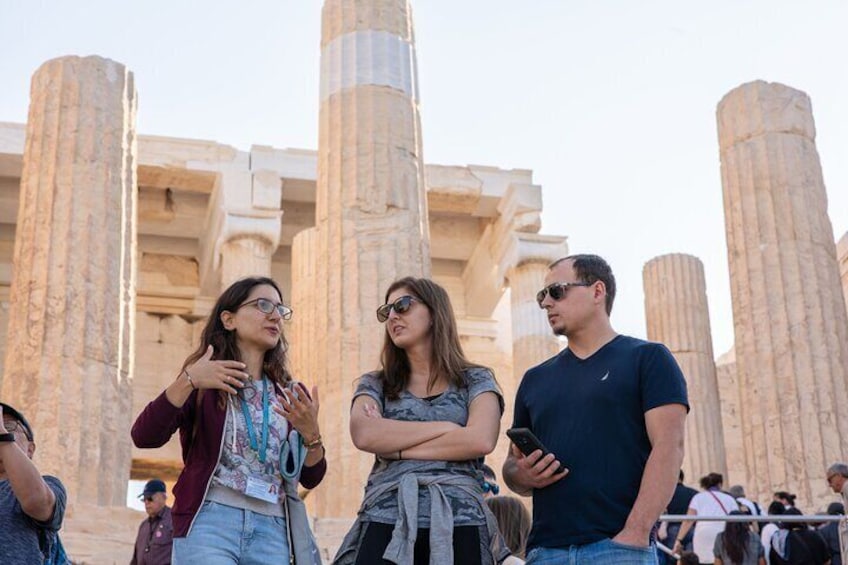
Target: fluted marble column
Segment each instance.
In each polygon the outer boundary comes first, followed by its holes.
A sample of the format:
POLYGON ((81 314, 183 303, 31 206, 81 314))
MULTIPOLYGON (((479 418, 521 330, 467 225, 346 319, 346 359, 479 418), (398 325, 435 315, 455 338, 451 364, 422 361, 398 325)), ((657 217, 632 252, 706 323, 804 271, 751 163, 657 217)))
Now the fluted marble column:
POLYGON ((361 501, 362 488, 374 456, 359 452, 351 443, 348 431, 349 408, 355 379, 362 373, 376 369, 385 331, 373 315, 390 283, 401 276, 429 276, 430 264, 412 22, 409 3, 403 0, 325 0, 322 16, 321 76, 316 227, 296 236, 293 249, 293 271, 308 274, 306 279, 292 289, 296 316, 314 316, 315 326, 295 325, 293 361, 305 375, 318 381, 322 390, 321 428, 328 433, 327 456, 332 463, 321 489, 310 495, 315 513, 323 517, 353 516, 361 501))
POLYGON ((739 413, 741 394, 739 388, 737 369, 735 358, 735 352, 732 348, 716 360, 716 372, 721 409, 721 414, 727 472, 725 479, 725 486, 729 487, 735 484, 747 485, 749 483, 745 461, 741 419, 739 413))
POLYGON ((713 353, 703 265, 697 257, 683 254, 669 254, 654 258, 644 265, 643 274, 648 339, 665 344, 676 358, 686 378, 691 409, 686 426, 686 455, 683 466, 687 477, 696 478, 715 471, 726 475, 726 466, 720 406, 713 353))
POLYGON ((822 174, 815 142, 815 129, 809 96, 782 84, 757 81, 732 90, 718 103, 717 115, 727 240, 735 331, 736 359, 742 394, 740 409, 750 494, 764 500, 775 490, 789 489, 798 494, 801 508, 818 508, 831 496, 821 474, 831 461, 848 459, 848 325, 822 174))
POLYGON ((136 95, 133 76, 122 64, 98 57, 65 57, 45 62, 33 76, 25 146, 10 301, 11 310, 2 398, 25 412, 34 426, 38 448, 36 456, 41 472, 61 476, 71 499, 102 505, 124 505, 130 466, 131 381, 134 337, 136 262, 136 95))
POLYGON ((837 243, 837 257, 844 300, 846 301, 846 306, 848 306, 848 232, 846 232, 837 243))

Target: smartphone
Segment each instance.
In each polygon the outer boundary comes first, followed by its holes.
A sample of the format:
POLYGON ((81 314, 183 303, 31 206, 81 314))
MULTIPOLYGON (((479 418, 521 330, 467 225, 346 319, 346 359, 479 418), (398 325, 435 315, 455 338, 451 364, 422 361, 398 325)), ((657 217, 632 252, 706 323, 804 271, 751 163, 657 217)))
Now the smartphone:
MULTIPOLYGON (((524 455, 527 456, 537 450, 541 450, 544 456, 550 452, 532 432, 527 428, 514 428, 506 430, 506 434, 524 455)), ((564 466, 561 463, 556 471, 557 475, 565 470, 564 466)))

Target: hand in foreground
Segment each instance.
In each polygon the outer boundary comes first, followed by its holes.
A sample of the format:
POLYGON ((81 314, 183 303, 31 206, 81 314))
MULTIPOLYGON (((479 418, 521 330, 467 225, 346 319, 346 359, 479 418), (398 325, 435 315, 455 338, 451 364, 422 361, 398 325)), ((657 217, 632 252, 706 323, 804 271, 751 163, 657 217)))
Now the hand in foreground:
MULTIPOLYGON (((610 540, 619 544, 645 548, 649 546, 649 541, 650 533, 636 531, 626 526, 626 527, 610 540)), ((675 542, 675 548, 679 542, 675 542)))
POLYGON ((517 483, 535 489, 543 488, 560 480, 568 474, 568 469, 564 469, 561 473, 554 472, 559 468, 560 463, 551 452, 543 458, 541 450, 537 450, 526 456, 513 444, 511 445, 512 454, 515 460, 515 474, 514 478, 517 483))
POLYGON ((320 405, 317 386, 313 386, 311 395, 303 383, 295 383, 293 389, 287 388, 276 393, 280 405, 274 404, 273 409, 287 420, 299 433, 306 443, 310 443, 320 436, 319 426, 317 418, 320 405))
POLYGON ((218 389, 234 395, 250 380, 250 375, 244 371, 246 365, 240 361, 230 360, 211 360, 214 353, 213 345, 209 345, 204 355, 194 363, 186 368, 185 372, 189 374, 191 384, 198 389, 218 389))

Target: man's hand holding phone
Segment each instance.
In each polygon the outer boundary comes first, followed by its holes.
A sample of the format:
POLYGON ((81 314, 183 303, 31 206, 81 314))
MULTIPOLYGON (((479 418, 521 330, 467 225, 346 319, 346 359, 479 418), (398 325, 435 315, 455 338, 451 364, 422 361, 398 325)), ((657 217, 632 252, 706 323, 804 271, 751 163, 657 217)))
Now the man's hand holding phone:
POLYGON ((507 433, 512 442, 511 453, 515 463, 514 474, 514 480, 526 487, 534 489, 543 488, 564 478, 570 472, 556 458, 554 454, 549 452, 533 434, 525 428, 509 429, 507 433))

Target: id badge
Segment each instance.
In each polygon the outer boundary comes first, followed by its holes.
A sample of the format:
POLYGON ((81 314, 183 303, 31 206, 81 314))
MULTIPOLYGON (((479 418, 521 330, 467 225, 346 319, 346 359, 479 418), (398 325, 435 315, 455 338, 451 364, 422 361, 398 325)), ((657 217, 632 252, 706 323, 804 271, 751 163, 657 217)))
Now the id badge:
POLYGON ((280 484, 268 480, 263 477, 250 476, 247 481, 245 495, 260 500, 271 503, 277 503, 279 499, 280 484))

